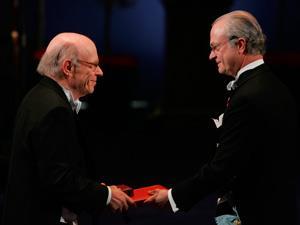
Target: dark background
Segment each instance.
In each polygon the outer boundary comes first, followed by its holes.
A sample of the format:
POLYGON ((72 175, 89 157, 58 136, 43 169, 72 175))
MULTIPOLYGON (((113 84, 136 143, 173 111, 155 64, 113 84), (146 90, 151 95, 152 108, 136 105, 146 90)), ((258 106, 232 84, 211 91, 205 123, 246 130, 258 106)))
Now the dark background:
MULTIPOLYGON (((299 103, 298 82, 300 62, 299 29, 300 17, 299 12, 300 2, 296 0, 253 0, 249 1, 235 0, 210 1, 188 0, 31 0, 1 0, 0 5, 0 64, 2 85, 0 89, 1 102, 0 119, 0 204, 5 185, 13 122, 17 106, 24 95, 40 78, 35 71, 39 59, 49 41, 59 32, 77 32, 90 36, 95 42, 101 57, 104 77, 99 80, 95 93, 83 99, 87 108, 79 112, 88 138, 88 154, 90 169, 96 179, 102 178, 109 184, 125 183, 133 187, 137 187, 159 183, 169 186, 194 173, 212 153, 214 148, 214 134, 210 118, 217 116, 223 112, 225 88, 228 78, 217 74, 216 66, 208 60, 209 48, 209 32, 212 20, 231 9, 242 9, 250 11, 256 16, 267 36, 267 52, 265 59, 283 82, 287 84, 299 103)), ((212 194, 186 215, 173 215, 168 212, 144 208, 132 210, 130 217, 137 218, 130 223, 145 224, 182 224, 189 220, 191 224, 201 221, 210 225, 214 207, 214 197, 212 194)), ((123 218, 112 216, 108 212, 96 219, 96 223, 113 224, 124 223, 123 218)))

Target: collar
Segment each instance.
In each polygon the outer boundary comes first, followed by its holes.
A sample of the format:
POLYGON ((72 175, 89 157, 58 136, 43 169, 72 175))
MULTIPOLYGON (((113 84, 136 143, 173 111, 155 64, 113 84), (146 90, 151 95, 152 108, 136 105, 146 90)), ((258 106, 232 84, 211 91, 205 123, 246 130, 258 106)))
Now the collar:
POLYGON ((239 79, 240 75, 246 71, 253 69, 263 64, 264 64, 264 60, 262 59, 258 59, 260 60, 257 60, 253 62, 248 64, 239 70, 234 80, 233 80, 228 83, 226 88, 230 91, 230 90, 234 90, 237 86, 236 85, 237 80, 239 79))
POLYGON ((70 90, 67 89, 62 86, 61 86, 64 92, 65 93, 68 100, 71 106, 73 111, 74 111, 78 114, 80 110, 82 102, 78 99, 74 100, 73 96, 70 90))

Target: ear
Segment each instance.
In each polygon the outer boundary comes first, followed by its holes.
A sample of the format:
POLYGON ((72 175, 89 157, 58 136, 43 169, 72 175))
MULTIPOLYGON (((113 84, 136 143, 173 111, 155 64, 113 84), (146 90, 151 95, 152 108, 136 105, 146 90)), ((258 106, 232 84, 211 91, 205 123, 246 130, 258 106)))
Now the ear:
POLYGON ((246 52, 247 48, 246 49, 247 42, 245 38, 238 38, 238 41, 237 39, 236 45, 240 54, 242 54, 246 52))
POLYGON ((64 60, 62 64, 62 72, 66 75, 64 76, 68 77, 72 75, 72 69, 73 65, 71 61, 72 60, 64 60))

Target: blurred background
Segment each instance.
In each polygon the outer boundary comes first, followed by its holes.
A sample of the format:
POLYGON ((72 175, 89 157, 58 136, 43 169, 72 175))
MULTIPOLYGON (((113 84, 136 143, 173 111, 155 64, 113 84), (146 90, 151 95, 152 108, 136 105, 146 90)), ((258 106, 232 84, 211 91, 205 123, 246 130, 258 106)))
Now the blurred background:
MULTIPOLYGON (((160 183, 169 186, 194 173, 212 153, 215 145, 214 134, 210 118, 216 117, 223 112, 225 97, 225 88, 229 79, 218 74, 215 64, 208 60, 209 50, 209 33, 212 21, 222 14, 234 9, 248 10, 256 16, 267 37, 267 53, 264 59, 274 70, 279 78, 288 86, 299 104, 298 82, 300 63, 299 29, 300 19, 299 11, 300 2, 296 0, 233 0, 211 1, 187 0, 25 0, 0 0, 0 65, 2 76, 0 122, 0 167, 1 200, 6 178, 14 116, 20 101, 28 90, 39 81, 35 69, 48 43, 58 32, 77 32, 87 35, 96 42, 104 75, 99 81, 94 94, 83 99, 85 107, 80 114, 88 141, 89 164, 92 176, 103 179, 108 183, 123 183, 135 187, 160 183)), ((201 203, 203 222, 214 205, 209 197, 208 200, 201 203)), ((179 216, 162 219, 161 214, 159 221, 164 224, 182 223, 179 216)), ((111 222, 114 219, 105 217, 105 224, 117 224, 124 220, 111 222)), ((200 221, 192 212, 190 221, 200 221)))

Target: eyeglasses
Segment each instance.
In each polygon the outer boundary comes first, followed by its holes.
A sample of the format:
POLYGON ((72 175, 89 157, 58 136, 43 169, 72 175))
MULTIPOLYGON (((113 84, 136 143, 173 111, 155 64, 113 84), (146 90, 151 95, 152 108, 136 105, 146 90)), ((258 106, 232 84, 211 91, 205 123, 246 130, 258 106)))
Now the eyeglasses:
POLYGON ((216 53, 220 51, 222 46, 226 44, 226 43, 238 38, 237 36, 231 36, 229 39, 223 42, 213 45, 211 45, 211 52, 216 53))
POLYGON ((98 66, 99 68, 99 64, 94 63, 78 59, 77 58, 77 62, 79 62, 79 63, 88 67, 92 69, 93 72, 95 72, 97 68, 98 66))
POLYGON ((212 44, 211 47, 211 52, 216 53, 218 53, 221 49, 222 46, 228 42, 226 41, 224 41, 224 42, 216 44, 212 44))

